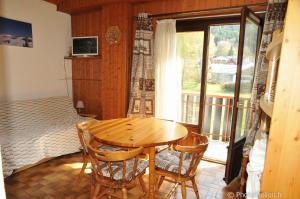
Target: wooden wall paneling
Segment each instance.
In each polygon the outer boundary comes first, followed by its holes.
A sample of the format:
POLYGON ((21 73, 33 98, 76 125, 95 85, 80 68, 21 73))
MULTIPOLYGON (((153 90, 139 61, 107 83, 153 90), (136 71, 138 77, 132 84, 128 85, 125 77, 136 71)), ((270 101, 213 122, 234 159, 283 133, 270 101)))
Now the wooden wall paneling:
MULTIPOLYGON (((101 94, 100 90, 101 80, 100 74, 101 64, 101 59, 73 59, 72 62, 73 84, 73 92, 74 104, 78 100, 83 100, 85 104, 85 111, 89 113, 93 113, 98 115, 101 118, 102 113, 101 108, 101 94)), ((101 42, 101 36, 100 32, 101 26, 101 9, 95 11, 72 15, 72 36, 92 36, 97 35, 99 38, 99 42, 101 42)), ((99 51, 101 56, 101 48, 99 51)))
POLYGON ((73 59, 73 92, 75 102, 79 99, 84 101, 86 105, 86 112, 91 113, 97 113, 101 119, 108 119, 122 117, 126 117, 128 102, 128 90, 129 58, 131 55, 131 40, 127 38, 131 38, 132 26, 132 5, 125 3, 120 4, 113 4, 105 5, 100 9, 72 15, 72 36, 81 36, 98 35, 99 39, 99 44, 101 59, 73 59), (109 26, 118 26, 121 31, 121 41, 117 44, 111 45, 106 42, 105 35, 109 26))
POLYGON ((140 2, 155 1, 161 1, 159 0, 48 0, 53 2, 57 1, 58 9, 60 11, 70 13, 78 13, 86 11, 90 11, 96 8, 98 8, 104 5, 113 4, 124 4, 140 2))
POLYGON ((103 55, 102 63, 104 67, 103 68, 101 75, 103 78, 103 83, 101 88, 102 94, 106 97, 103 97, 103 118, 107 118, 126 117, 127 112, 128 100, 128 83, 129 79, 128 75, 129 67, 129 58, 131 55, 131 40, 128 38, 131 38, 132 24, 132 5, 125 3, 121 4, 114 4, 106 5, 102 7, 102 27, 101 34, 104 36, 109 26, 118 26, 121 31, 121 39, 119 43, 114 45, 110 45, 106 42, 104 38, 102 43, 103 55))
POLYGON ((100 81, 90 80, 73 80, 73 89, 77 92, 74 94, 74 98, 82 100, 85 102, 85 112, 89 113, 93 113, 96 114, 101 117, 102 113, 101 104, 100 97, 101 99, 101 92, 100 87, 101 83, 100 81))
MULTIPOLYGON (((276 93, 269 137, 269 142, 267 148, 265 167, 262 180, 261 193, 278 193, 275 198, 281 198, 285 199, 300 198, 300 145, 300 73, 300 69, 299 65, 300 61, 300 29, 299 25, 300 11, 300 0, 290 0, 288 3, 288 7, 286 15, 283 42, 281 53, 280 63, 277 82, 276 93)), ((260 198, 271 198, 266 194, 262 194, 260 198)))

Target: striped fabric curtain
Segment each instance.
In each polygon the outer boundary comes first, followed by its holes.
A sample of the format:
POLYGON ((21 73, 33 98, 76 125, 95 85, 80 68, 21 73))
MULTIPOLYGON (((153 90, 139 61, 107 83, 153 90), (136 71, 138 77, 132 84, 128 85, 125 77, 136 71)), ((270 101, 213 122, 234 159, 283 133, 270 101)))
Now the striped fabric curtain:
POLYGON ((154 115, 155 89, 155 81, 154 77, 155 71, 154 72, 153 49, 153 41, 152 20, 147 13, 140 13, 137 18, 137 29, 135 35, 132 64, 131 83, 130 99, 128 112, 127 117, 150 117, 154 115))
POLYGON ((262 37, 259 52, 257 59, 255 75, 252 92, 251 100, 250 102, 251 110, 248 114, 247 124, 247 128, 248 132, 245 146, 252 146, 253 144, 256 133, 258 131, 260 124, 260 119, 261 111, 259 105, 259 99, 263 96, 265 89, 268 71, 268 62, 266 59, 266 52, 268 45, 272 40, 272 34, 277 28, 282 28, 284 24, 284 20, 287 7, 287 0, 269 0, 263 28, 262 37))

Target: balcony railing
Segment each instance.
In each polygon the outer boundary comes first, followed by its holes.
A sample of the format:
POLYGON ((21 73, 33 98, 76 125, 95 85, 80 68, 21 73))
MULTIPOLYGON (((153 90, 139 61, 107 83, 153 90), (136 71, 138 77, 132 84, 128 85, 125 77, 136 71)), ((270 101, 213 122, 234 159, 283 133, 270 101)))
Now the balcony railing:
MULTIPOLYGON (((233 109, 234 96, 218 95, 206 95, 205 112, 203 122, 203 133, 209 136, 210 139, 217 140, 225 142, 229 141, 230 137, 231 126, 233 109)), ((195 93, 182 93, 182 122, 190 124, 198 124, 198 120, 200 99, 200 95, 195 93)), ((244 135, 245 124, 248 104, 249 102, 249 98, 240 98, 238 115, 236 129, 236 139, 244 135)))

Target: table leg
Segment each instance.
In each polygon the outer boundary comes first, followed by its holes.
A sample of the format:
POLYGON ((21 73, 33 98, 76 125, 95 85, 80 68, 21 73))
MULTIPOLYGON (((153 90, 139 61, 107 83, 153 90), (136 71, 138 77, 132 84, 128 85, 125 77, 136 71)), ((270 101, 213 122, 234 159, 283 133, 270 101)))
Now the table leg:
POLYGON ((154 199, 155 197, 155 147, 150 147, 149 150, 149 193, 148 198, 150 199, 154 199))

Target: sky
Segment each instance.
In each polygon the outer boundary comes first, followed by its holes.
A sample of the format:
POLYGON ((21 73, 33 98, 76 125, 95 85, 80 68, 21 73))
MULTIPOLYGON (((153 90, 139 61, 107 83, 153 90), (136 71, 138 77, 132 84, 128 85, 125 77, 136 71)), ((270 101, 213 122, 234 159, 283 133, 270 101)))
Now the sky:
POLYGON ((32 37, 32 24, 14 20, 13 20, 1 17, 0 18, 0 35, 3 34, 7 34, 15 36, 28 37, 32 37))

